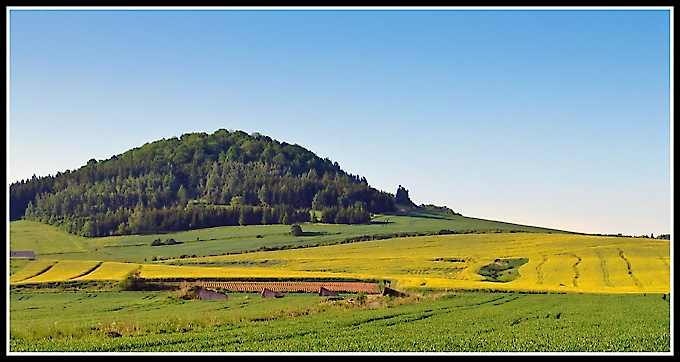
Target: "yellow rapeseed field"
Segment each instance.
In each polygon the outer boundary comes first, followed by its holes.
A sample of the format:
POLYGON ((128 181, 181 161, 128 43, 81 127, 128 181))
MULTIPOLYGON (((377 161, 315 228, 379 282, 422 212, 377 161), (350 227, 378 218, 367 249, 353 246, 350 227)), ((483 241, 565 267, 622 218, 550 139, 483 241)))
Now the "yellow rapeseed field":
POLYGON ((609 292, 613 293, 648 292, 670 293, 670 242, 666 240, 530 233, 491 233, 486 234, 446 235, 414 238, 410 237, 320 247, 201 258, 195 260, 251 262, 270 266, 222 268, 236 275, 253 275, 252 271, 263 277, 288 277, 308 273, 359 278, 387 279, 396 282, 395 286, 402 287, 496 289, 527 291, 609 292), (502 258, 529 258, 528 262, 519 268, 520 278, 504 283, 486 281, 476 271, 481 267, 502 258), (275 261, 266 265, 264 261, 275 261))
POLYGON ((35 276, 38 274, 51 267, 57 262, 53 260, 33 260, 25 264, 27 265, 20 269, 15 273, 10 276, 9 281, 11 284, 23 281, 35 276))
POLYGON ((73 279, 74 280, 120 280, 126 276, 130 272, 140 268, 139 264, 132 263, 110 262, 105 262, 89 273, 73 279))
POLYGON ((85 274, 102 263, 98 261, 66 260, 59 260, 49 270, 39 275, 20 281, 24 283, 39 283, 63 281, 71 280, 85 274))
POLYGON ((388 280, 397 288, 463 289, 490 289, 535 292, 659 293, 670 293, 670 241, 666 240, 560 234, 528 233, 489 233, 398 238, 316 247, 208 257, 184 258, 181 262, 220 262, 234 266, 211 267, 170 265, 161 263, 137 264, 129 263, 70 260, 34 260, 10 276, 10 283, 33 283, 74 280, 120 280, 131 270, 140 269, 142 277, 150 279, 165 278, 334 278, 388 280), (528 261, 518 268, 519 277, 509 282, 489 282, 477 272, 482 266, 492 263, 497 259, 510 259, 526 258, 528 261), (53 264, 46 272, 40 273, 53 264))

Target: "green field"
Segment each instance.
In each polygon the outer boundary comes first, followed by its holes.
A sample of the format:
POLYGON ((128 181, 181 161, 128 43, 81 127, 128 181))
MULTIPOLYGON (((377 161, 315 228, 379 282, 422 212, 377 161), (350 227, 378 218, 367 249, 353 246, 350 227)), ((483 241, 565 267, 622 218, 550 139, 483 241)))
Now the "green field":
POLYGON ((64 233, 51 226, 29 221, 10 222, 10 250, 35 250, 36 260, 10 260, 9 352, 55 351, 282 352, 667 352, 671 351, 670 292, 671 271, 670 240, 592 236, 437 213, 412 213, 408 215, 376 215, 370 225, 302 224, 305 236, 293 237, 290 225, 222 227, 165 234, 84 238, 64 233), (134 269, 147 279, 315 279, 382 280, 410 295, 402 298, 372 296, 366 302, 361 295, 343 294, 336 300, 326 300, 313 293, 288 293, 283 299, 263 299, 256 293, 229 293, 229 300, 212 301, 182 300, 172 291, 118 292, 115 285, 134 269), (156 238, 177 240, 177 245, 150 246, 156 238))
MULTIPOLYGON (((421 300, 384 297, 377 305, 348 304, 343 301, 330 301, 312 294, 292 293, 281 299, 261 299, 257 293, 231 293, 228 300, 215 301, 177 300, 162 292, 84 292, 78 293, 17 293, 11 295, 10 351, 81 351, 104 352, 149 351, 178 352, 354 352, 621 352, 668 352, 670 348, 670 296, 657 294, 635 295, 486 293, 478 292, 423 296, 421 300)), ((342 295, 345 300, 356 296, 342 295)))
POLYGON ((471 218, 455 215, 415 213, 410 216, 402 215, 377 215, 369 225, 303 224, 303 231, 309 235, 298 237, 291 235, 290 225, 268 225, 220 227, 165 234, 118 236, 96 238, 85 238, 66 233, 51 226, 32 221, 23 220, 10 222, 10 242, 11 250, 33 250, 38 257, 49 258, 110 261, 142 263, 157 258, 176 258, 183 255, 196 256, 218 255, 259 250, 323 245, 338 243, 349 238, 368 235, 379 235, 408 232, 437 232, 441 230, 449 230, 457 232, 504 231, 542 232, 563 233, 562 231, 471 218), (171 238, 180 243, 176 245, 158 246, 149 246, 156 237, 164 240, 171 238))

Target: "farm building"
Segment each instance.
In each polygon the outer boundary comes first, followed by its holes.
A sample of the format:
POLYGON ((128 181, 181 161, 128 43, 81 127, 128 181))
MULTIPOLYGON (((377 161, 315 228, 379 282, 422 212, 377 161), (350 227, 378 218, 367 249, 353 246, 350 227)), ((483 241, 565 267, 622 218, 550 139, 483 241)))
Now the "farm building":
POLYGON ((228 296, 225 294, 210 290, 204 289, 199 287, 196 292, 197 298, 201 300, 215 300, 228 299, 228 296))
POLYGON ((338 296, 338 293, 334 291, 329 290, 323 287, 320 287, 319 290, 319 296, 338 296))
POLYGON ((280 298, 284 297, 284 295, 280 293, 267 288, 263 288, 261 293, 261 297, 264 298, 280 298))
POLYGON ((18 258, 34 260, 35 259, 35 255, 33 251, 10 251, 10 258, 18 258))

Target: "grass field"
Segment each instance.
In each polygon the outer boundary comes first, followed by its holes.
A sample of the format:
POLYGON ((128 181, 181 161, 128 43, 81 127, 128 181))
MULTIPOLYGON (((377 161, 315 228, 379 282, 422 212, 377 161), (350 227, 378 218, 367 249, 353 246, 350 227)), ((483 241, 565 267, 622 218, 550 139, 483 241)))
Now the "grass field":
POLYGON ((45 224, 24 220, 10 222, 10 250, 33 250, 38 257, 51 257, 62 259, 97 260, 142 263, 150 261, 154 258, 175 258, 185 255, 206 256, 279 248, 324 245, 337 243, 349 238, 368 235, 379 235, 406 232, 436 232, 443 230, 463 232, 492 230, 563 233, 562 231, 442 214, 413 214, 416 216, 392 215, 379 215, 374 218, 372 223, 367 225, 306 224, 302 227, 307 236, 295 237, 290 232, 292 228, 288 225, 269 225, 220 227, 164 234, 117 236, 97 238, 86 238, 72 235, 45 224), (167 239, 173 237, 179 244, 167 246, 149 246, 155 238, 167 239))
MULTIPOLYGON (((306 224, 303 229, 311 236, 297 238, 289 234, 289 225, 219 228, 165 235, 174 238, 181 244, 156 247, 145 242, 159 236, 154 235, 91 239, 84 239, 47 231, 48 226, 31 224, 25 221, 15 222, 21 232, 16 232, 17 249, 39 240, 38 234, 56 237, 55 241, 42 241, 37 250, 53 250, 40 245, 52 242, 63 245, 52 248, 64 252, 39 254, 34 262, 19 261, 11 269, 10 283, 34 283, 77 280, 113 280, 122 278, 128 271, 140 268, 142 277, 151 279, 174 278, 308 278, 389 280, 394 287, 430 289, 488 289, 533 292, 670 293, 670 244, 669 240, 593 236, 563 233, 500 232, 403 237, 339 244, 338 240, 360 235, 386 235, 375 230, 385 228, 391 232, 426 231, 450 226, 460 221, 427 217, 379 216, 372 225, 361 226, 306 224), (524 259, 517 268, 507 270, 503 280, 490 281, 478 272, 499 259, 524 259), (285 246, 298 246, 307 242, 309 247, 264 251, 285 246), (68 251, 68 245, 77 245, 79 251, 68 251), (258 252, 230 254, 260 248, 258 252), (152 261, 152 253, 158 254, 159 261, 152 261)), ((15 239, 9 240, 13 249, 15 239)))
POLYGON ((480 352, 587 351, 666 352, 670 351, 671 245, 670 240, 590 236, 461 217, 429 215, 378 215, 369 226, 303 224, 304 237, 294 237, 286 225, 215 228, 160 235, 140 235, 86 239, 64 233, 50 226, 26 221, 10 222, 10 250, 35 250, 36 260, 11 260, 9 264, 10 351, 193 351, 324 352, 337 351, 480 352), (115 283, 137 269, 145 279, 296 280, 379 280, 410 295, 404 298, 379 297, 366 305, 357 294, 341 294, 340 300, 324 300, 312 293, 287 293, 283 299, 262 299, 257 293, 230 293, 227 301, 180 300, 171 292, 116 292, 115 283), (177 245, 149 246, 155 238, 177 240, 177 245))
POLYGON ((308 293, 290 294, 280 299, 261 299, 257 293, 232 293, 226 301, 175 300, 160 292, 97 292, 93 293, 19 293, 11 295, 9 351, 84 351, 107 352, 142 351, 187 352, 241 352, 246 351, 269 352, 502 352, 506 351, 519 352, 670 352, 670 335, 669 296, 656 294, 606 294, 539 294, 464 292, 442 296, 424 296, 419 299, 384 298, 378 305, 360 305, 328 300, 308 293))

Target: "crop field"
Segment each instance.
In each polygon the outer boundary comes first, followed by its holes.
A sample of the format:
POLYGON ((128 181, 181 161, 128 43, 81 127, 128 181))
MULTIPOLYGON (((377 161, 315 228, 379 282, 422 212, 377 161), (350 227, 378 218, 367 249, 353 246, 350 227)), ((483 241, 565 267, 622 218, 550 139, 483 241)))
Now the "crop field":
POLYGON ((24 221, 10 222, 10 250, 35 250, 36 260, 9 260, 10 351, 152 351, 365 352, 526 352, 541 351, 666 352, 670 351, 671 244, 669 240, 581 235, 460 217, 378 215, 370 225, 303 224, 304 237, 292 236, 289 225, 212 228, 179 233, 81 239, 46 225, 24 221), (281 299, 263 299, 255 292, 229 292, 227 300, 211 301, 183 300, 174 291, 114 292, 115 283, 134 270, 144 279, 174 281, 186 279, 207 283, 266 282, 281 286, 298 283, 364 281, 379 282, 410 294, 406 297, 376 297, 342 291, 338 299, 321 298, 315 293, 288 293, 281 299), (150 246, 151 240, 174 238, 176 245, 150 246))
POLYGON ((50 269, 56 262, 55 260, 44 259, 40 260, 32 260, 30 261, 26 260, 12 261, 11 266, 18 264, 16 268, 11 268, 11 273, 9 279, 10 283, 15 283, 24 281, 43 273, 50 269))
POLYGON ((17 293, 11 295, 9 351, 14 352, 31 351, 156 352, 506 352, 670 352, 670 296, 658 294, 542 294, 463 292, 407 298, 385 298, 373 304, 346 303, 353 295, 341 295, 346 300, 330 300, 307 293, 293 293, 279 299, 263 299, 254 293, 230 293, 228 300, 206 301, 173 299, 163 292, 127 292, 63 293, 17 293))
POLYGON ((148 262, 154 259, 177 258, 184 255, 208 256, 279 248, 325 245, 337 243, 349 238, 370 235, 381 235, 406 232, 436 232, 443 230, 462 232, 490 230, 564 233, 560 231, 450 215, 436 215, 418 214, 414 216, 392 215, 378 215, 372 219, 372 224, 364 225, 307 224, 303 226, 304 236, 296 237, 291 234, 289 225, 264 225, 220 227, 163 234, 116 236, 93 238, 85 238, 69 234, 52 226, 33 221, 23 220, 10 222, 10 240, 11 250, 33 250, 38 257, 50 257, 53 253, 55 258, 67 259, 111 261, 138 263, 148 262), (150 246, 151 242, 158 238, 163 240, 173 238, 179 244, 167 246, 150 246))
MULTIPOLYGON (((209 257, 182 259, 185 263, 231 262, 235 265, 251 264, 261 276, 282 277, 296 273, 327 273, 336 277, 392 280, 398 288, 489 289, 534 292, 655 293, 670 293, 670 246, 668 241, 592 236, 524 233, 492 233, 486 234, 446 235, 400 238, 309 248, 209 257), (490 282, 478 273, 479 269, 502 258, 528 258, 527 262, 519 267, 516 279, 505 282, 490 282)), ((163 277, 165 270, 159 265, 155 270, 143 269, 143 275, 155 278, 163 277)), ((234 276, 239 274, 238 268, 234 268, 234 276)))
POLYGON ((23 283, 40 283, 72 280, 85 275, 89 274, 97 268, 101 266, 102 262, 92 261, 66 260, 62 260, 54 263, 50 268, 27 279, 20 281, 23 283))
POLYGON ((103 262, 88 272, 81 273, 81 275, 72 279, 77 281, 96 280, 122 280, 128 273, 138 269, 139 265, 130 263, 108 262, 103 262))
POLYGON ((34 283, 75 280, 119 279, 131 270, 140 268, 142 277, 150 279, 203 278, 213 279, 282 278, 365 280, 389 280, 398 288, 452 289, 484 289, 537 292, 652 293, 670 293, 670 242, 665 240, 605 237, 563 234, 529 233, 486 233, 479 234, 440 235, 396 238, 314 247, 240 254, 180 258, 144 263, 127 263, 91 260, 54 260, 42 259, 26 262, 22 268, 14 268, 10 283, 34 283), (506 279, 494 281, 480 274, 480 270, 493 264, 512 259, 526 260, 516 268, 503 271, 506 279))

